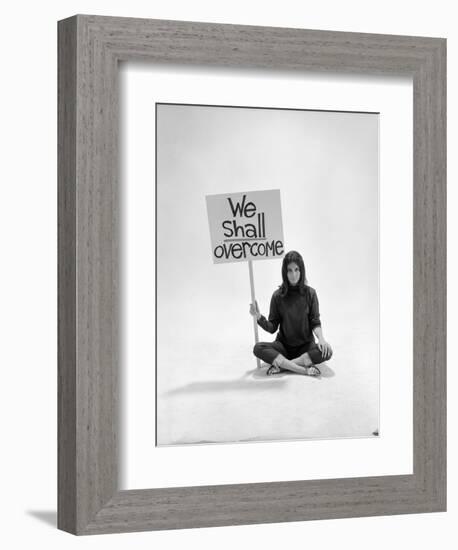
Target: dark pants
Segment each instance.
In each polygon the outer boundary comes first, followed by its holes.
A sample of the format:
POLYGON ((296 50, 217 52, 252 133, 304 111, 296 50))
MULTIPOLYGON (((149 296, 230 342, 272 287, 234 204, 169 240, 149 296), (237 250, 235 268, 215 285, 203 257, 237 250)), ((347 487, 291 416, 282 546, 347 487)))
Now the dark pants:
MULTIPOLYGON (((290 360, 294 359, 307 352, 313 364, 317 364, 321 363, 325 360, 318 346, 315 342, 310 342, 297 347, 292 347, 285 345, 276 339, 274 342, 260 342, 255 345, 253 351, 254 355, 266 363, 272 364, 276 357, 280 354, 290 360)), ((332 354, 330 355, 326 360, 331 358, 332 354)))

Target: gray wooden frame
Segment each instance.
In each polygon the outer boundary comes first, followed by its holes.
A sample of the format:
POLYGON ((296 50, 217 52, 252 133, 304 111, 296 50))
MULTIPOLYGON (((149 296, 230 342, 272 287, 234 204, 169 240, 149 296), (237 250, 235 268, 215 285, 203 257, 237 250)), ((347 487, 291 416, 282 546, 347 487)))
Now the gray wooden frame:
POLYGON ((59 78, 59 154, 58 173, 59 239, 58 460, 58 528, 77 534, 105 533, 441 511, 446 509, 446 44, 444 39, 150 20, 80 15, 58 22, 59 78), (414 474, 408 475, 194 487, 133 490, 118 490, 118 372, 119 288, 118 239, 119 200, 118 181, 118 61, 164 62, 299 71, 309 70, 412 75, 414 86, 414 401, 414 474))

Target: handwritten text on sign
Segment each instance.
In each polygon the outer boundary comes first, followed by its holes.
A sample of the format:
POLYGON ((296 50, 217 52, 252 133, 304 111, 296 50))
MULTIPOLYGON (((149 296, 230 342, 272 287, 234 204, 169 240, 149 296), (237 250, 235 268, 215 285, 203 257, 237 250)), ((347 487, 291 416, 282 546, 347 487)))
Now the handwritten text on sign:
POLYGON ((214 263, 269 259, 282 257, 284 253, 283 233, 281 213, 280 190, 267 190, 226 194, 210 195, 206 196, 212 248, 212 254, 214 263))

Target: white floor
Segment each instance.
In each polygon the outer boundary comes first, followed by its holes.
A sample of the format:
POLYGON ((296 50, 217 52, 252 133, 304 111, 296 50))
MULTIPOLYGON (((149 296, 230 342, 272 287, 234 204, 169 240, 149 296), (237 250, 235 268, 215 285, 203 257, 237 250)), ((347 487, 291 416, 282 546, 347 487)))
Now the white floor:
POLYGON ((334 356, 329 362, 319 365, 323 376, 316 378, 287 373, 266 377, 266 365, 257 370, 255 359, 250 349, 242 348, 231 351, 231 356, 215 360, 216 354, 211 355, 211 350, 199 356, 199 368, 193 368, 193 362, 181 365, 179 378, 159 380, 158 390, 157 445, 172 445, 280 440, 293 439, 373 437, 379 431, 379 391, 378 360, 374 357, 365 357, 357 345, 347 342, 343 345, 334 346, 334 356))

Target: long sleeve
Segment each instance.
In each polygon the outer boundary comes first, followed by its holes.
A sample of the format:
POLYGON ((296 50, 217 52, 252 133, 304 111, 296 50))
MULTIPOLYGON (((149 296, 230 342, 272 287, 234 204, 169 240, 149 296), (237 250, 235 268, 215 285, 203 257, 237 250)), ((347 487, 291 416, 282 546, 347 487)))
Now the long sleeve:
POLYGON ((316 327, 321 326, 319 307, 318 297, 314 290, 311 297, 311 302, 309 314, 309 320, 310 326, 312 330, 316 327))
POLYGON ((268 320, 263 316, 257 321, 258 325, 266 331, 273 334, 277 331, 281 319, 279 313, 275 294, 271 300, 270 305, 269 318, 268 320))

